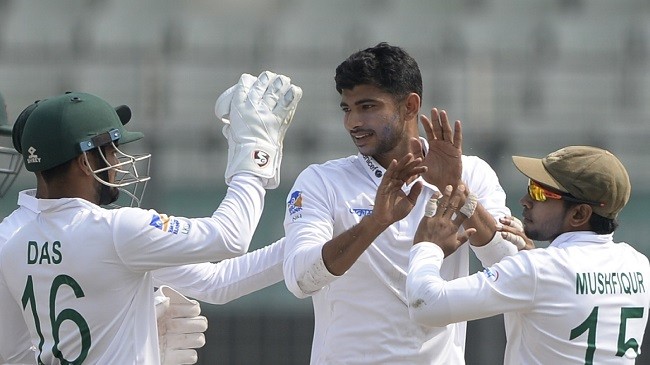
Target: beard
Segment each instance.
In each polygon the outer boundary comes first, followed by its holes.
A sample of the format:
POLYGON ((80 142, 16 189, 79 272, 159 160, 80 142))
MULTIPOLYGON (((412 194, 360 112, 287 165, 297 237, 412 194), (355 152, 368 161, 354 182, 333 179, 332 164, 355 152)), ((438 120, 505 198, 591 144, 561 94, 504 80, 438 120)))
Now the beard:
MULTIPOLYGON (((115 187, 111 187, 104 184, 98 181, 97 182, 98 186, 97 191, 98 200, 100 205, 108 205, 115 202, 119 197, 119 189, 115 187)), ((108 171, 102 171, 98 176, 104 181, 108 181, 108 171)))

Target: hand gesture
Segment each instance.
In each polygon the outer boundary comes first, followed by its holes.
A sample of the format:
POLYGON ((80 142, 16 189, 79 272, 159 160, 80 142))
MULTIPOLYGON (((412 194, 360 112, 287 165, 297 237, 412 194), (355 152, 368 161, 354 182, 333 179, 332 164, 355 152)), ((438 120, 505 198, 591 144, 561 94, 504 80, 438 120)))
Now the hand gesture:
POLYGON ((503 217, 499 219, 500 224, 497 225, 497 231, 501 232, 502 238, 512 243, 516 246, 518 250, 527 250, 534 249, 535 245, 533 241, 526 236, 524 232, 523 225, 520 220, 513 216, 503 217))
POLYGON ((462 163, 461 159, 462 151, 462 135, 461 122, 456 120, 453 134, 447 117, 447 113, 443 110, 439 112, 437 108, 433 108, 431 112, 431 120, 424 115, 421 115, 420 120, 423 126, 429 146, 428 152, 424 159, 424 164, 428 169, 423 178, 429 183, 441 188, 449 185, 456 186, 460 183, 462 170, 462 163))
POLYGON ((473 228, 467 229, 462 233, 458 233, 459 228, 467 217, 463 214, 457 212, 465 202, 466 197, 464 185, 459 185, 452 194, 453 189, 451 185, 447 185, 441 198, 432 197, 427 203, 427 207, 414 236, 414 244, 425 241, 437 244, 444 251, 445 258, 454 252, 477 231, 473 228), (435 214, 431 215, 434 210, 435 214))
POLYGON ((422 162, 422 158, 416 158, 410 153, 398 161, 393 160, 386 171, 377 190, 372 214, 371 216, 380 224, 387 227, 395 222, 404 218, 413 208, 422 189, 422 183, 418 181, 412 186, 408 195, 403 192, 402 187, 413 178, 426 171, 427 167, 421 166, 422 162))

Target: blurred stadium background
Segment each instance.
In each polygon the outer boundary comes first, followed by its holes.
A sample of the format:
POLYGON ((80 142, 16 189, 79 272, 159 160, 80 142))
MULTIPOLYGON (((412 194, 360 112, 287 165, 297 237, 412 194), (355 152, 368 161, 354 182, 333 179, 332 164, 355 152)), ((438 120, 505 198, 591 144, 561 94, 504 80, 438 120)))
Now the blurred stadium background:
MULTIPOLYGON (((335 67, 351 53, 383 41, 404 47, 419 62, 424 78, 424 112, 434 106, 446 109, 452 118, 464 121, 464 152, 484 157, 497 172, 509 196, 509 205, 515 215, 521 212, 518 199, 524 193, 526 180, 511 165, 511 154, 541 156, 568 144, 589 144, 611 149, 627 166, 634 186, 631 201, 622 215, 617 240, 630 242, 648 255, 650 226, 644 206, 650 202, 650 142, 650 49, 650 3, 646 0, 449 0, 445 1, 425 0, 193 0, 0 0, 0 89, 7 101, 10 121, 32 101, 69 90, 92 92, 115 104, 129 104, 135 114, 130 129, 144 131, 147 138, 128 150, 152 152, 152 177, 143 206, 176 215, 195 217, 209 215, 223 197, 226 144, 212 111, 215 98, 244 72, 256 75, 266 69, 289 75, 305 92, 286 140, 281 186, 268 194, 266 210, 251 247, 256 249, 281 237, 285 198, 297 174, 309 164, 356 153, 344 129, 333 80, 335 67)), ((202 305, 210 321, 206 346, 200 350, 200 364, 307 364, 314 318, 310 300, 295 299, 281 283, 223 306, 202 305)), ((505 340, 501 316, 469 323, 467 347, 467 364, 500 364, 505 340)), ((24 170, 17 183, 1 204, 0 218, 14 210, 16 192, 34 185, 34 178, 24 170)), ((647 349, 637 363, 650 363, 647 349)))

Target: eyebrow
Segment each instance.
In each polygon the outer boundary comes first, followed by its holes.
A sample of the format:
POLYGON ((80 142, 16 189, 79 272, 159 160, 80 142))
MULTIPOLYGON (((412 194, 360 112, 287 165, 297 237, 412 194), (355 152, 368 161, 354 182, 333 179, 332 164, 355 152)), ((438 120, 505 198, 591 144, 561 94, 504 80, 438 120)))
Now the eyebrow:
MULTIPOLYGON (((355 102, 354 105, 358 105, 371 102, 378 102, 378 99, 368 98, 364 99, 362 99, 355 102)), ((348 106, 348 104, 344 102, 340 102, 340 107, 348 106)))

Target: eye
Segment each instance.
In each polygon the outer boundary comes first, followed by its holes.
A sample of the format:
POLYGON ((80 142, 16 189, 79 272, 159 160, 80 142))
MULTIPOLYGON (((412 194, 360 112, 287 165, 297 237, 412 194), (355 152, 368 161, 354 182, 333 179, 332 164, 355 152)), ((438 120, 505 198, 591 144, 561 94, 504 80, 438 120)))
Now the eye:
POLYGON ((342 106, 341 109, 344 113, 348 113, 350 112, 350 108, 346 106, 342 106))

